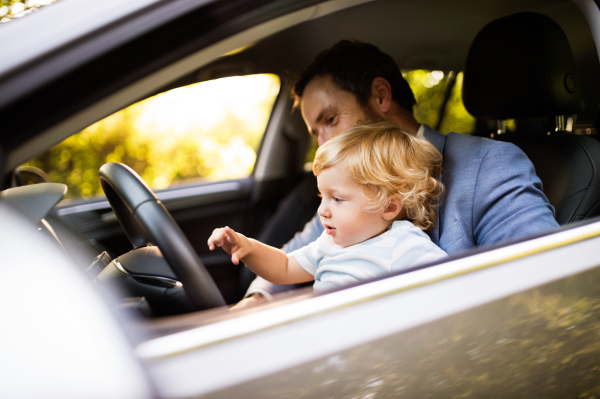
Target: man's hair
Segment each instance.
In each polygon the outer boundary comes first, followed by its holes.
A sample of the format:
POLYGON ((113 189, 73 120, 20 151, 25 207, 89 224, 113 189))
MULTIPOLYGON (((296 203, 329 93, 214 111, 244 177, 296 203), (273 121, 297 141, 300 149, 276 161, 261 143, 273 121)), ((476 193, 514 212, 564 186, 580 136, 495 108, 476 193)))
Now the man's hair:
POLYGON ((329 140, 317 150, 313 165, 313 173, 318 176, 322 170, 335 166, 346 173, 357 183, 363 187, 363 193, 371 206, 366 210, 376 212, 385 210, 389 204, 391 195, 400 194, 404 207, 396 219, 406 219, 424 231, 434 227, 436 219, 436 209, 443 190, 440 180, 441 174, 442 157, 435 147, 426 140, 404 130, 394 123, 381 122, 352 127, 329 140))
POLYGON ((318 77, 329 77, 339 88, 355 95, 360 105, 366 108, 371 94, 372 82, 377 76, 386 79, 391 86, 393 101, 399 104, 402 108, 411 113, 416 102, 413 92, 393 59, 373 45, 356 41, 342 40, 329 49, 322 51, 300 74, 291 89, 291 93, 295 101, 294 106, 298 108, 305 89, 309 82, 318 77))

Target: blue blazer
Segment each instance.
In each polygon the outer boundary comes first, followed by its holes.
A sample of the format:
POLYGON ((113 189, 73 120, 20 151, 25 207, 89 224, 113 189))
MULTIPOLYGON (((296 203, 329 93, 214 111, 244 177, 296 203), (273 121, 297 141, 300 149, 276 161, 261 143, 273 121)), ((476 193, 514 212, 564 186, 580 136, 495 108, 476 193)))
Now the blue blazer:
POLYGON ((428 232, 433 241, 449 254, 477 246, 481 246, 542 232, 558 226, 553 208, 542 190, 542 183, 535 173, 534 165, 519 148, 509 143, 455 133, 444 135, 424 124, 424 136, 439 150, 443 157, 442 172, 442 182, 445 188, 445 194, 438 210, 438 216, 435 228, 428 232))

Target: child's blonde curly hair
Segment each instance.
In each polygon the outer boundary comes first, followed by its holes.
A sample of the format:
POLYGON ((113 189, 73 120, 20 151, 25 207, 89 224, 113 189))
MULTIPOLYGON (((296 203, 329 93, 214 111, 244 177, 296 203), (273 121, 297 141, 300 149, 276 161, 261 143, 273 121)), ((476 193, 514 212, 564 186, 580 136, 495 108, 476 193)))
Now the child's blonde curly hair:
POLYGON ((316 176, 324 169, 335 166, 348 173, 351 178, 363 187, 363 192, 371 205, 368 210, 376 212, 386 210, 391 196, 398 194, 402 197, 403 207, 396 220, 410 220, 416 226, 424 230, 434 227, 436 219, 436 208, 444 188, 440 181, 441 175, 442 156, 427 140, 405 131, 396 124, 385 122, 371 124, 359 125, 343 132, 328 141, 317 150, 313 165, 313 171, 316 176))

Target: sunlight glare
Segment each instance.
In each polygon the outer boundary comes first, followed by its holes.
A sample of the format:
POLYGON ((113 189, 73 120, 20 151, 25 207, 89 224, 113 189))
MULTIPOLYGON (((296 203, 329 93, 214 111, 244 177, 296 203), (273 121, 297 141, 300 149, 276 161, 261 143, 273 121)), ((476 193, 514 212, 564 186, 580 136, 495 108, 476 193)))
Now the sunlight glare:
POLYGON ((434 78, 438 81, 440 81, 444 76, 444 72, 442 71, 436 70, 431 73, 433 77, 434 78))
POLYGON ((269 98, 274 86, 279 90, 279 84, 272 75, 253 75, 232 77, 203 82, 180 88, 158 95, 138 104, 143 109, 135 123, 136 130, 145 132, 150 135, 161 135, 167 132, 176 135, 181 135, 191 131, 207 131, 224 121, 228 114, 245 120, 249 126, 259 123, 263 117, 261 109, 265 100, 269 98))
POLYGON ((18 14, 24 11, 26 7, 24 6, 26 5, 20 2, 16 2, 10 7, 11 9, 11 13, 14 15, 18 14))
POLYGON ((32 7, 39 7, 51 4, 54 0, 27 0, 26 3, 27 7, 31 8, 32 7))

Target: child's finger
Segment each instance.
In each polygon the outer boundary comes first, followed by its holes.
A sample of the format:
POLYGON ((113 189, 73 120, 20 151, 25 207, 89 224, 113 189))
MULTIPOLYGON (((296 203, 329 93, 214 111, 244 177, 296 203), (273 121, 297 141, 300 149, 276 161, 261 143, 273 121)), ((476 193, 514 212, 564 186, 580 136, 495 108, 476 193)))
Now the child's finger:
POLYGON ((224 237, 227 242, 231 244, 236 244, 240 241, 238 236, 236 232, 232 229, 228 227, 224 227, 223 229, 224 233, 224 237))
POLYGON ((207 244, 209 248, 211 251, 214 250, 218 245, 219 247, 223 244, 221 243, 219 243, 218 240, 214 240, 211 236, 207 242, 207 244))
POLYGON ((232 253, 232 263, 235 263, 233 264, 238 265, 240 261, 246 254, 241 252, 243 251, 241 249, 232 253))
POLYGON ((208 240, 207 243, 210 249, 213 250, 216 246, 221 247, 224 243, 224 238, 227 236, 221 228, 219 228, 214 230, 211 236, 208 240))

